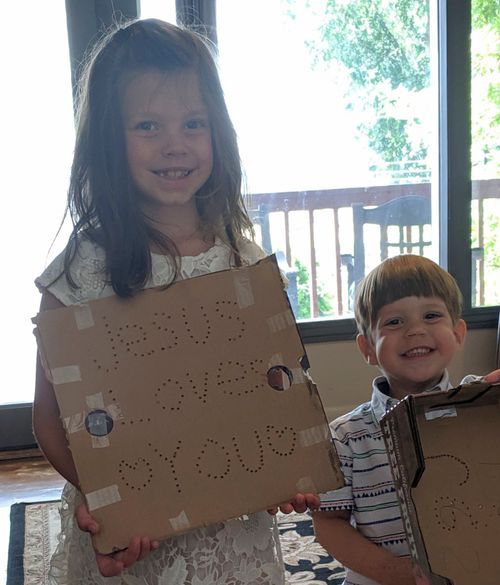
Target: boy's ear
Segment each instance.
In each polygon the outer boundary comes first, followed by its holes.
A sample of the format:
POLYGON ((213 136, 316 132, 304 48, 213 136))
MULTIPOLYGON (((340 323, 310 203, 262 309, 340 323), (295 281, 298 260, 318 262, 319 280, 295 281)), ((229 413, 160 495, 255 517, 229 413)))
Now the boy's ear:
POLYGON ((466 322, 462 319, 459 319, 454 326, 454 331, 455 337, 460 348, 464 344, 467 328, 466 322))
POLYGON ((373 365, 378 365, 378 361, 377 359, 375 350, 370 340, 362 334, 357 334, 356 341, 359 349, 368 364, 373 365))

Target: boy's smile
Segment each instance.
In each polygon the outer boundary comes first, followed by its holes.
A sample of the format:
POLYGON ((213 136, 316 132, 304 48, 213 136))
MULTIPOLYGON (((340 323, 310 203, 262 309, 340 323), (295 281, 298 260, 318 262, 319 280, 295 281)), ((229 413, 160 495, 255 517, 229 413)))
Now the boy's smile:
POLYGON ((362 335, 358 335, 358 346, 369 363, 378 366, 387 379, 391 389, 391 395, 396 398, 401 398, 409 394, 423 391, 433 387, 438 383, 457 350, 463 345, 466 327, 463 319, 454 324, 444 301, 436 297, 411 297, 403 298, 383 306, 378 313, 376 322, 372 326, 369 340, 362 335))

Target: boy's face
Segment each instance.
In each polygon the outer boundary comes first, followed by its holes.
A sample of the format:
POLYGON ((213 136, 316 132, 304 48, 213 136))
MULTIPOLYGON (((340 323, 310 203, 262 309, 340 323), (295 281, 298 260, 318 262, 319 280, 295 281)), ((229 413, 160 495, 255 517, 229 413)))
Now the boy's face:
POLYGON ((466 329, 464 320, 459 320, 454 324, 443 300, 436 297, 412 297, 402 298, 381 308, 368 338, 360 334, 357 339, 358 346, 368 362, 378 366, 389 382, 392 397, 402 398, 406 395, 423 391, 436 385, 458 349, 463 345, 466 329))

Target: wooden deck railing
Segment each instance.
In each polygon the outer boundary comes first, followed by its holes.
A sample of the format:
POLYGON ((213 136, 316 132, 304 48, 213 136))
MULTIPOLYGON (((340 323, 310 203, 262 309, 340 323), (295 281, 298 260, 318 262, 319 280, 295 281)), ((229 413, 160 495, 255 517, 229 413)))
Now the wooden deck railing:
MULTIPOLYGON (((315 244, 319 237, 315 223, 315 213, 319 210, 332 210, 332 242, 335 272, 335 317, 347 314, 346 300, 350 294, 346 287, 346 280, 342 275, 342 259, 345 254, 352 254, 352 250, 342 250, 342 244, 340 240, 340 226, 339 211, 343 208, 351 209, 354 203, 361 203, 366 206, 376 206, 400 197, 414 195, 431 198, 431 183, 416 183, 414 184, 377 186, 362 188, 352 188, 289 192, 252 194, 250 201, 250 211, 254 222, 258 227, 258 236, 265 250, 271 252, 276 247, 270 225, 271 214, 281 214, 284 234, 284 255, 288 266, 293 267, 295 258, 290 230, 290 220, 292 212, 303 211, 307 212, 308 220, 303 222, 303 229, 308 231, 307 238, 310 245, 309 263, 310 279, 311 317, 320 317, 318 294, 317 259, 317 250, 315 244)), ((475 220, 478 226, 477 248, 479 252, 484 249, 484 200, 489 199, 500 199, 500 179, 472 181, 472 199, 477 201, 477 210, 475 220)), ((475 262, 476 288, 476 305, 484 304, 484 261, 482 253, 476 253, 473 257, 475 262)))

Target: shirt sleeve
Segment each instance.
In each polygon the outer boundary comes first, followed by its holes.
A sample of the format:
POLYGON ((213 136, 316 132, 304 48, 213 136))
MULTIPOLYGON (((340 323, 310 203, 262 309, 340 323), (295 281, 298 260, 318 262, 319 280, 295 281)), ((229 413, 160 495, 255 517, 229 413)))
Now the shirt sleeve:
POLYGON ((70 267, 71 276, 77 287, 71 287, 64 271, 64 263, 65 251, 61 252, 35 281, 36 285, 41 292, 48 291, 66 306, 84 302, 113 294, 113 290, 107 282, 105 268, 104 251, 88 240, 82 239, 70 267))
POLYGON ((339 489, 330 491, 320 495, 321 502, 319 510, 323 511, 352 510, 354 506, 352 491, 353 454, 349 442, 344 433, 338 433, 338 428, 335 420, 331 425, 332 438, 339 458, 342 472, 344 476, 345 486, 339 489))

